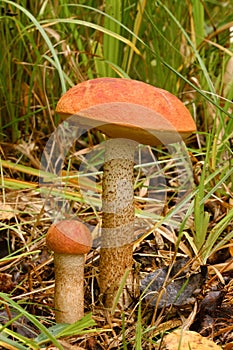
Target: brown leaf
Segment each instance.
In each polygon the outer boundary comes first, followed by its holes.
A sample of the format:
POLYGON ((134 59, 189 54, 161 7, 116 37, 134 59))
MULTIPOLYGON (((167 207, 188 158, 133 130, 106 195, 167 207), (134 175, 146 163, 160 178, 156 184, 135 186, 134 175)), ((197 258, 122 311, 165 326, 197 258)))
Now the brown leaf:
POLYGON ((5 273, 0 273, 0 291, 6 293, 8 293, 13 290, 14 287, 15 289, 15 282, 13 282, 12 277, 12 275, 5 273))
MULTIPOLYGON (((74 345, 72 345, 68 342, 63 340, 59 340, 59 343, 63 346, 64 350, 85 350, 84 348, 74 345)), ((48 347, 40 349, 42 350, 58 350, 58 348, 54 346, 50 346, 48 347)))
POLYGON ((201 335, 193 331, 189 331, 181 330, 179 329, 172 332, 164 337, 163 342, 163 349, 170 350, 176 350, 180 349, 185 350, 221 350, 221 347, 215 344, 213 341, 201 336, 201 335))
POLYGON ((14 217, 14 211, 12 207, 8 204, 3 204, 5 203, 0 202, 0 220, 9 220, 14 217))
POLYGON ((233 241, 231 238, 229 247, 229 251, 231 258, 233 255, 233 241))

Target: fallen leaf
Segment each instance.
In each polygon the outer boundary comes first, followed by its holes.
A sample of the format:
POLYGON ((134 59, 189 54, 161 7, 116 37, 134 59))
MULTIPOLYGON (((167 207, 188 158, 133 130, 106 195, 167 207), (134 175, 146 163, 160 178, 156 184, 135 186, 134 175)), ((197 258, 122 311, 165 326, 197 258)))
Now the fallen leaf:
POLYGON ((163 349, 170 350, 180 350, 178 349, 187 350, 221 350, 222 348, 214 343, 213 341, 206 338, 202 336, 198 333, 193 331, 187 331, 179 329, 172 332, 164 337, 163 342, 163 349))
POLYGON ((9 220, 14 217, 14 211, 12 207, 8 204, 3 204, 5 203, 0 202, 0 220, 9 220))
POLYGON ((204 282, 205 278, 205 267, 203 267, 203 272, 193 273, 190 272, 190 268, 185 268, 189 260, 188 258, 184 258, 176 261, 169 275, 170 283, 164 284, 167 279, 168 275, 169 267, 167 266, 157 269, 149 274, 141 280, 141 290, 142 294, 146 289, 145 300, 152 305, 156 305, 157 304, 159 308, 172 305, 179 306, 187 304, 192 301, 192 297, 196 290, 199 290, 204 282), (175 278, 176 274, 178 276, 175 278), (186 275, 189 274, 189 277, 186 275))
MULTIPOLYGON (((84 348, 74 345, 68 344, 70 343, 65 342, 65 344, 61 341, 59 341, 63 347, 64 349, 65 350, 85 350, 84 348)), ((42 350, 60 350, 57 347, 53 346, 48 346, 50 347, 42 348, 40 349, 42 350)))
POLYGON ((232 258, 233 254, 233 241, 231 238, 229 248, 229 252, 232 258))
POLYGON ((10 292, 15 288, 16 284, 13 280, 12 275, 5 273, 1 273, 0 271, 0 291, 5 293, 9 293, 10 292))

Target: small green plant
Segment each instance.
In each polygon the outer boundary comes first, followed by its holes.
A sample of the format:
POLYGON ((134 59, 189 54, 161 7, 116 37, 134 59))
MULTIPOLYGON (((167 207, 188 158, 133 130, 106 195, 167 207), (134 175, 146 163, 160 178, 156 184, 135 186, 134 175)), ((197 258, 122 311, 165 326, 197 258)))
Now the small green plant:
POLYGON ((7 307, 16 312, 17 316, 11 319, 1 326, 0 331, 0 345, 4 347, 9 348, 8 346, 14 347, 14 349, 26 350, 27 349, 34 349, 32 350, 40 349, 42 345, 51 344, 55 345, 59 350, 63 350, 63 346, 61 344, 58 339, 63 337, 67 337, 77 335, 86 334, 89 332, 99 332, 100 330, 95 328, 95 323, 91 317, 91 314, 88 314, 79 321, 72 324, 73 325, 61 324, 53 325, 49 327, 44 326, 42 322, 36 317, 27 312, 24 307, 21 306, 22 302, 16 302, 11 299, 11 297, 4 293, 0 293, 0 299, 2 305, 7 305, 7 307), (22 316, 29 321, 35 327, 35 338, 28 338, 17 333, 11 329, 11 326, 22 316))

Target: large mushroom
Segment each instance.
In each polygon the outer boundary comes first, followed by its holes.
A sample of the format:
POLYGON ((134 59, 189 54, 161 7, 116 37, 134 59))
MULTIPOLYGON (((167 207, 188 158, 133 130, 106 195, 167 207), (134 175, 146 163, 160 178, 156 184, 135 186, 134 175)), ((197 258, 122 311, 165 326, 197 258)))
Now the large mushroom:
POLYGON ((81 222, 74 220, 62 220, 52 225, 47 232, 46 239, 47 247, 54 252, 55 282, 54 304, 55 308, 55 318, 57 323, 73 323, 82 318, 84 314, 84 271, 85 255, 90 251, 92 244, 92 237, 88 228, 81 222))
POLYGON ((80 83, 72 88, 62 96, 58 103, 56 110, 60 115, 66 118, 73 115, 80 127, 97 129, 110 138, 106 143, 105 160, 103 171, 103 186, 102 201, 103 205, 102 232, 102 243, 100 253, 100 268, 99 283, 105 306, 110 309, 126 268, 132 269, 133 257, 134 215, 134 191, 133 187, 134 173, 134 154, 137 143, 149 145, 169 144, 185 139, 196 130, 195 124, 188 110, 178 98, 166 91, 135 80, 115 78, 99 78, 80 83))

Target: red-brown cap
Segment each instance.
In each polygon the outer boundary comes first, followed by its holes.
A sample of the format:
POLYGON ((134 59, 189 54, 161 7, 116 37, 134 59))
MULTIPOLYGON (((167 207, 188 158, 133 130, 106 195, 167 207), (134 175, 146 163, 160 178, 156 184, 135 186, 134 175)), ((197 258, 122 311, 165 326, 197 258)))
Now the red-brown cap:
POLYGON ((48 231, 46 237, 46 241, 47 247, 56 253, 65 254, 76 254, 74 255, 85 254, 90 251, 92 244, 92 237, 90 232, 88 228, 82 223, 78 221, 74 220, 63 220, 56 223, 51 226, 48 231))
POLYGON ((196 129, 194 121, 189 111, 177 97, 167 91, 139 81, 127 79, 115 78, 98 78, 91 80, 85 81, 75 86, 63 95, 59 101, 56 110, 62 116, 67 117, 73 115, 77 115, 78 122, 82 125, 89 126, 96 128, 111 138, 125 137, 144 144, 150 144, 169 143, 179 141, 179 138, 185 139, 193 133, 196 129))

